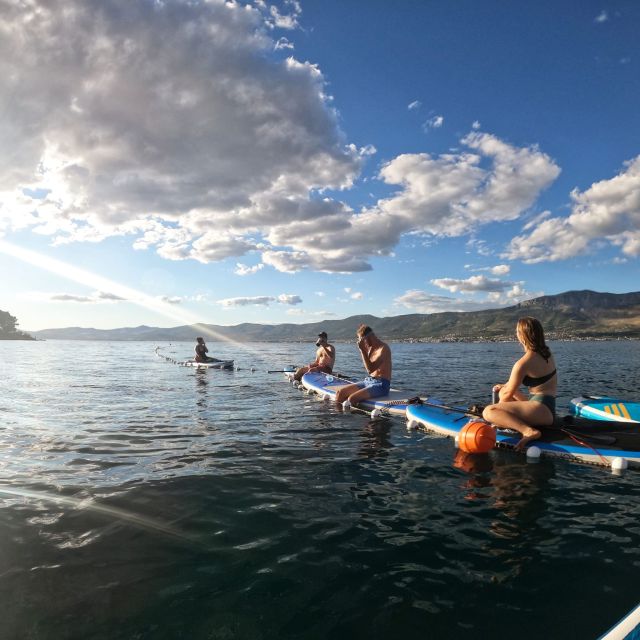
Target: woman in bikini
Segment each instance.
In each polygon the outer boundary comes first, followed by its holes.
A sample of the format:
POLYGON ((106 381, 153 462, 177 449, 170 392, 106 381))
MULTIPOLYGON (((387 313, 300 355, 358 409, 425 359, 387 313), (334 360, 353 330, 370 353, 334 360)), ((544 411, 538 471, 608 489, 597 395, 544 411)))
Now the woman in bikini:
POLYGON ((499 402, 486 407, 483 412, 483 418, 496 426, 513 429, 521 433, 522 437, 516 448, 521 449, 529 442, 538 438, 541 434, 537 427, 551 426, 555 418, 555 406, 557 387, 557 373, 554 359, 545 342, 543 327, 537 319, 530 317, 524 317, 517 322, 517 337, 526 352, 514 365, 507 383, 494 385, 493 390, 499 393, 499 402), (529 387, 529 397, 520 391, 520 384, 529 387))

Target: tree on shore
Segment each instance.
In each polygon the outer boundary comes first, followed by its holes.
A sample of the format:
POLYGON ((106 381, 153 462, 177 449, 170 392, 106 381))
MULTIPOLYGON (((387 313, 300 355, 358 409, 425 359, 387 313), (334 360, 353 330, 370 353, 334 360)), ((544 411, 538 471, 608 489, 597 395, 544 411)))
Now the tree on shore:
POLYGON ((34 339, 30 335, 18 330, 18 322, 16 317, 5 311, 0 310, 0 339, 9 340, 29 340, 34 339))

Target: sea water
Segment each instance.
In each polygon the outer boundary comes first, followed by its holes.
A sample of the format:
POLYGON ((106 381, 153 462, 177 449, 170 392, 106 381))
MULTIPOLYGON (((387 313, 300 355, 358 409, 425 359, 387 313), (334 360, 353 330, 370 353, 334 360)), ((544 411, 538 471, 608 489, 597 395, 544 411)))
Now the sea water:
MULTIPOLYGON (((239 371, 197 370, 175 366, 155 356, 150 342, 0 342, 0 639, 137 639, 510 638, 595 638, 640 600, 640 471, 614 476, 609 470, 554 459, 528 465, 523 455, 498 449, 485 456, 460 456, 450 439, 408 430, 402 420, 371 420, 363 414, 346 414, 328 402, 299 392, 271 369, 310 361, 315 349, 311 344, 208 344, 212 356, 235 359, 239 371)), ((488 402, 494 382, 504 382, 520 350, 516 343, 495 344, 394 344, 393 386, 454 403, 488 402)), ((559 409, 566 410, 571 397, 599 392, 639 401, 640 342, 553 342, 559 373, 559 409)), ((354 344, 337 344, 337 372, 358 375, 363 369, 354 344)), ((174 344, 164 352, 178 360, 191 355, 193 344, 174 344)))

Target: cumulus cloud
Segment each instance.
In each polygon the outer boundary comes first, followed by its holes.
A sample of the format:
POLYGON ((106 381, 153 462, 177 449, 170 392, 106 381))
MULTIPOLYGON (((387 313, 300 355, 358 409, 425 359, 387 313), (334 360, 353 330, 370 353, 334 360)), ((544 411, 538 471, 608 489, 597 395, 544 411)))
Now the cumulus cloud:
POLYGON ((273 303, 277 303, 289 305, 294 305, 302 303, 302 300, 299 296, 290 294, 281 294, 277 297, 271 296, 259 296, 239 297, 229 298, 218 300, 218 303, 225 307, 260 306, 268 306, 273 303))
POLYGON ((496 292, 500 292, 514 286, 515 283, 496 279, 490 279, 483 275, 478 275, 463 279, 448 278, 432 279, 430 283, 454 293, 496 292))
POLYGON ((350 298, 354 300, 359 300, 363 299, 364 295, 362 292, 353 292, 350 294, 350 298))
POLYGON ((626 163, 624 169, 615 177, 595 183, 582 192, 576 189, 571 193, 573 204, 571 214, 567 217, 544 217, 535 226, 524 229, 530 233, 515 237, 511 242, 505 256, 512 259, 519 259, 527 263, 568 259, 594 250, 599 244, 608 243, 619 247, 624 255, 630 257, 640 256, 640 155, 626 163))
MULTIPOLYGON (((292 0, 277 8, 261 1, 246 5, 222 0, 139 2, 69 0, 62 5, 41 0, 0 1, 0 95, 11 95, 0 121, 0 133, 6 152, 0 158, 0 233, 23 229, 50 236, 55 244, 73 241, 96 242, 112 236, 131 236, 135 249, 154 250, 165 259, 214 262, 258 251, 264 264, 289 274, 303 269, 336 273, 369 271, 371 258, 391 255, 402 235, 461 236, 488 222, 517 219, 560 173, 556 163, 536 147, 518 147, 475 129, 460 141, 464 151, 440 155, 402 154, 383 165, 378 178, 398 191, 361 212, 325 194, 353 187, 367 157, 376 151, 371 145, 358 149, 344 138, 319 66, 290 57, 283 61, 277 29, 297 29, 301 6, 292 0)), ((634 246, 633 238, 619 236, 627 249, 634 246)), ((442 126, 443 116, 433 116, 431 126, 442 126)))
POLYGON ((249 266, 241 263, 237 263, 234 272, 236 275, 243 276, 257 273, 259 271, 264 268, 264 264, 260 263, 253 266, 249 266))
POLYGON ((0 94, 13 96, 4 106, 0 129, 5 151, 0 159, 0 231, 30 227, 36 232, 53 236, 54 241, 98 241, 113 235, 134 235, 137 249, 155 247, 164 258, 213 261, 242 255, 256 246, 251 236, 297 215, 281 206, 291 201, 309 218, 315 211, 310 192, 348 187, 359 172, 364 154, 344 142, 320 71, 314 64, 272 58, 274 29, 296 29, 300 6, 292 1, 282 10, 260 3, 254 6, 216 0, 205 2, 122 2, 115 0, 92 3, 73 0, 60 4, 34 0, 18 2, 0 1, 0 94))
POLYGON ((159 300, 166 303, 176 305, 181 304, 183 300, 183 298, 178 296, 168 296, 164 295, 166 296, 160 296, 159 300))

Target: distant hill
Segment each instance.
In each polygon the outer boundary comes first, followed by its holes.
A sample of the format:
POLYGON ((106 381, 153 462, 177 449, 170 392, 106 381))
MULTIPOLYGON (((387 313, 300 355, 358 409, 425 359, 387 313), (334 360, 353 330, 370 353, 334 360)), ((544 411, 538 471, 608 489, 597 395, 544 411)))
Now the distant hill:
POLYGON ((8 312, 0 310, 0 340, 33 340, 34 338, 28 334, 17 329, 18 324, 17 319, 8 312))
POLYGON ((258 341, 309 341, 321 330, 327 331, 331 340, 351 340, 359 323, 370 324, 381 338, 391 340, 414 340, 437 341, 514 339, 516 319, 527 314, 536 317, 542 322, 549 339, 594 338, 614 338, 623 337, 640 339, 640 292, 620 294, 604 293, 585 290, 540 297, 506 308, 469 312, 450 312, 427 314, 411 314, 382 318, 370 315, 358 315, 342 319, 303 324, 282 324, 272 325, 247 323, 231 326, 205 325, 162 328, 144 326, 104 330, 75 327, 30 332, 39 339, 102 340, 144 340, 158 342, 193 340, 196 335, 204 334, 209 341, 215 341, 216 337, 243 342, 258 341))

